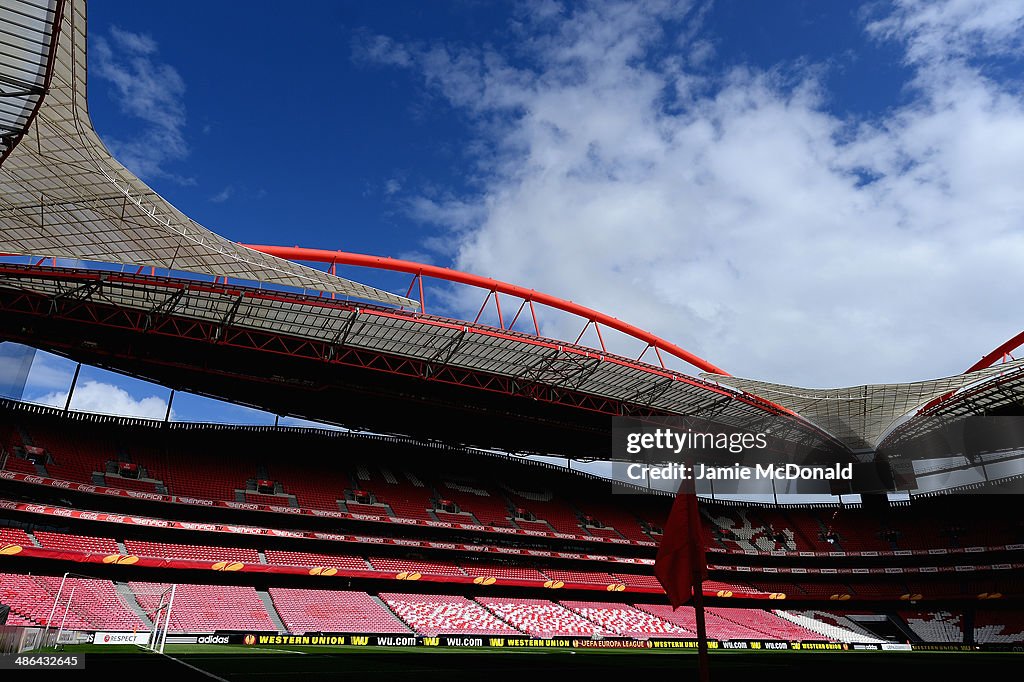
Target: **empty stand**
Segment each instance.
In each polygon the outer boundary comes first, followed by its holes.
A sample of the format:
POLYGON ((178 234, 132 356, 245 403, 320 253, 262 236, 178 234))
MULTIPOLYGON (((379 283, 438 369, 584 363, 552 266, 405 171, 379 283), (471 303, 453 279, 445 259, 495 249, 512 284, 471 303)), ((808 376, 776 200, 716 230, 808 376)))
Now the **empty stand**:
POLYGON ((452 500, 462 511, 472 514, 479 523, 483 525, 499 527, 511 527, 509 519, 510 513, 508 501, 503 495, 493 489, 475 481, 458 480, 453 477, 443 477, 437 487, 438 493, 442 499, 452 500))
POLYGON ((246 563, 259 563, 259 557, 256 550, 247 548, 216 546, 205 546, 152 542, 139 540, 126 540, 125 545, 131 554, 150 557, 184 559, 211 561, 234 561, 246 563))
POLYGON ((372 568, 364 558, 355 556, 335 554, 326 554, 294 551, 266 550, 265 554, 268 564, 286 566, 313 566, 340 568, 359 570, 372 570, 372 568))
MULTIPOLYGON (((170 632, 208 632, 223 630, 277 631, 255 589, 250 587, 178 584, 176 588, 171 616, 170 632)), ((149 613, 158 605, 158 597, 151 594, 141 593, 140 588, 154 587, 145 583, 131 583, 140 605, 149 613)))
POLYGON ((590 621, 597 624, 606 631, 619 636, 639 638, 661 637, 668 638, 692 638, 694 633, 677 624, 665 620, 649 612, 640 610, 623 604, 575 601, 563 601, 561 604, 590 621))
POLYGON ((92 552, 108 554, 116 554, 120 553, 115 540, 110 538, 75 535, 42 531, 35 531, 35 535, 43 547, 52 549, 69 550, 84 552, 92 552))
POLYGON ((521 580, 528 580, 545 581, 549 579, 536 568, 497 563, 463 561, 460 565, 467 575, 475 577, 480 576, 521 580))
POLYGON ((550 568, 544 568, 543 573, 553 580, 562 581, 568 583, 580 583, 601 584, 605 585, 620 582, 609 573, 598 571, 581 571, 550 568))
POLYGON ((1019 612, 1010 611, 990 612, 981 611, 975 614, 974 630, 975 642, 980 644, 995 643, 1017 643, 1024 642, 1024 616, 1019 612))
POLYGON ((407 572, 426 574, 456 576, 466 576, 465 572, 458 566, 453 563, 430 561, 415 561, 385 558, 372 558, 368 560, 375 570, 396 573, 407 572))
POLYGON ((613 633, 593 621, 587 619, 565 607, 547 600, 533 599, 499 598, 479 597, 477 601, 501 619, 523 632, 535 637, 575 636, 590 637, 596 634, 603 636, 613 633))
POLYGON ((391 593, 381 593, 381 598, 403 621, 419 634, 428 635, 453 634, 482 635, 521 634, 479 604, 460 596, 426 595, 391 593))
POLYGON ((964 642, 963 621, 963 614, 957 612, 943 611, 926 612, 920 611, 906 611, 899 614, 907 624, 925 643, 960 643, 964 642))
POLYGON ((139 630, 148 627, 125 602, 112 583, 104 580, 68 577, 61 591, 62 577, 42 576, 29 576, 0 574, 0 601, 11 606, 12 612, 34 625, 45 625, 50 612, 54 610, 54 627, 63 623, 66 629, 94 630, 139 630))
POLYGON ((275 609, 290 632, 300 634, 307 632, 399 633, 408 634, 411 630, 379 601, 364 592, 277 588, 271 588, 269 592, 275 609))
POLYGON ((852 620, 841 615, 814 610, 802 611, 776 611, 776 614, 809 630, 820 633, 828 640, 851 643, 877 643, 885 641, 866 630, 852 620))

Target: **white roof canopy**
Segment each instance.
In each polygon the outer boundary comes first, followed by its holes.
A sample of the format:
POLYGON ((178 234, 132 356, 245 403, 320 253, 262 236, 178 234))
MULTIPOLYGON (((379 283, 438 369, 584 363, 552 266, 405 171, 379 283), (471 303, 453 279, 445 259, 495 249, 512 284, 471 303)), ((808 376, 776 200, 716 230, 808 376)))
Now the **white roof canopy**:
POLYGON ((86 5, 85 1, 0 0, 0 93, 0 127, 7 150, 0 172, 0 252, 144 266, 320 291, 386 304, 419 307, 410 299, 243 247, 206 229, 175 208, 113 158, 95 132, 88 113, 86 95, 86 5), (54 16, 63 12, 55 49, 52 44, 54 16), (35 119, 29 119, 46 82, 47 89, 35 119), (45 69, 52 49, 54 58, 50 70, 45 69))
POLYGON ((837 438, 853 451, 874 449, 884 435, 904 417, 927 404, 934 399, 1002 373, 1017 371, 1024 367, 1024 359, 946 378, 899 384, 883 384, 827 389, 800 388, 750 379, 706 373, 701 374, 702 378, 742 391, 757 395, 793 411, 837 438))

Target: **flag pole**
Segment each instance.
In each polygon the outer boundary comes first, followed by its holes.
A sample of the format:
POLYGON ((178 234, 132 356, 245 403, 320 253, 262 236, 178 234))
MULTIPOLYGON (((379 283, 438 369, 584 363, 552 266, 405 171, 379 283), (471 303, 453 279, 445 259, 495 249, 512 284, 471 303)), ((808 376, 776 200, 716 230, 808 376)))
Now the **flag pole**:
POLYGON ((700 519, 698 500, 695 487, 692 491, 687 493, 691 496, 690 503, 690 512, 693 523, 690 534, 691 550, 690 555, 694 563, 693 577, 694 575, 693 597, 698 644, 698 682, 709 682, 709 659, 703 589, 703 582, 706 565, 701 565, 703 556, 702 547, 703 540, 700 519))

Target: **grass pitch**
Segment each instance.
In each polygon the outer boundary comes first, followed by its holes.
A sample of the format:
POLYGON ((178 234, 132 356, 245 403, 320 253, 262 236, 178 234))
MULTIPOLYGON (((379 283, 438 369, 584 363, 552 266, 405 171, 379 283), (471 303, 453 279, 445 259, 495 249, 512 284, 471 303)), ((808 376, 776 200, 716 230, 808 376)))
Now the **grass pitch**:
MULTIPOLYGON (((453 682, 511 680, 535 682, 564 679, 637 681, 639 676, 651 676, 651 680, 696 680, 697 653, 677 650, 462 649, 411 647, 312 646, 248 647, 241 645, 166 645, 166 655, 154 654, 134 645, 93 646, 87 645, 66 646, 61 654, 85 654, 86 671, 61 671, 50 674, 63 680, 89 679, 108 674, 124 679, 213 680, 263 682, 338 680, 413 680, 453 682)), ((1002 671, 1019 672, 1024 659, 1020 654, 975 652, 904 652, 712 651, 710 659, 711 679, 715 682, 759 682, 813 680, 832 682, 837 680, 918 679, 922 676, 959 682, 1002 671)), ((42 679, 40 670, 24 674, 24 679, 42 679)))

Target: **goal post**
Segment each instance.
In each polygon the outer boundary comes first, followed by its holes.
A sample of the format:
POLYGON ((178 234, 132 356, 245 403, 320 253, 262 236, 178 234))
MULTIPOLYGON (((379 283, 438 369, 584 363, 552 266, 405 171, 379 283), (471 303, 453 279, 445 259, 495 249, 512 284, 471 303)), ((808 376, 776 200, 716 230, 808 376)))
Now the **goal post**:
POLYGON ((95 636, 103 634, 106 642, 134 643, 151 651, 163 653, 171 623, 176 584, 160 583, 112 582, 85 575, 68 572, 56 583, 53 577, 37 576, 33 578, 54 597, 42 633, 42 645, 57 648, 63 643, 81 641, 78 633, 91 630, 95 636), (100 582, 107 586, 97 589, 100 582))
MULTIPOLYGON (((145 601, 153 607, 147 607, 142 600, 138 601, 146 610, 146 614, 152 622, 149 639, 145 646, 146 649, 163 654, 165 647, 170 625, 176 588, 176 584, 152 586, 152 590, 149 594, 156 599, 145 601)), ((140 593, 136 591, 135 595, 137 600, 140 593)))

